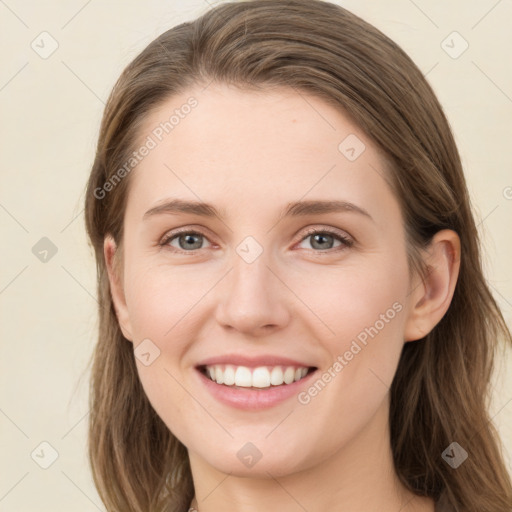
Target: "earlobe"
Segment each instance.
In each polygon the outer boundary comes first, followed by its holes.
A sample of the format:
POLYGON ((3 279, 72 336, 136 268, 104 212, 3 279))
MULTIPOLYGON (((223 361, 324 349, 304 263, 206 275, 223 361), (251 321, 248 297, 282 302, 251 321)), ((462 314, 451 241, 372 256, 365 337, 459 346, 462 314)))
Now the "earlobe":
POLYGON ((436 326, 446 313, 452 300, 460 268, 460 239, 454 231, 446 229, 435 234, 425 253, 424 260, 427 270, 426 274, 412 290, 409 297, 409 316, 407 320, 404 337, 405 341, 413 341, 423 338, 436 326))
POLYGON ((118 322, 124 337, 128 340, 133 342, 132 330, 125 298, 124 289, 122 281, 121 258, 120 251, 111 235, 107 235, 104 240, 104 255, 109 281, 111 294, 118 322))

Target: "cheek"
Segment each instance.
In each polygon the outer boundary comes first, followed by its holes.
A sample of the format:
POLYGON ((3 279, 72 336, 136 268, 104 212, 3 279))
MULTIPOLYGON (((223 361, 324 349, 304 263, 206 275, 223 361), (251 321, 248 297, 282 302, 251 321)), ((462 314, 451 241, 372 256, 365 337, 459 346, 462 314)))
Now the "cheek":
POLYGON ((324 376, 321 383, 305 395, 303 403, 314 400, 319 408, 324 400, 331 402, 332 407, 342 412, 348 410, 361 412, 361 418, 369 415, 382 401, 392 381, 404 342, 403 336, 406 317, 405 305, 408 286, 408 270, 406 257, 396 254, 393 258, 373 259, 372 264, 344 268, 335 273, 331 271, 327 274, 318 273, 314 280, 315 286, 310 287, 307 293, 305 286, 301 291, 304 301, 322 322, 318 323, 317 337, 328 357, 326 365, 319 377, 324 376), (316 400, 317 394, 324 397, 316 400))
POLYGON ((333 348, 343 349, 345 344, 362 333, 361 338, 364 338, 365 329, 375 325, 379 331, 391 331, 398 332, 403 327, 402 320, 403 315, 398 315, 398 310, 405 309, 405 300, 408 288, 408 271, 406 257, 396 254, 392 258, 384 255, 380 258, 368 258, 367 263, 364 261, 331 268, 320 268, 315 272, 299 270, 295 276, 291 276, 288 282, 297 294, 308 307, 311 313, 304 312, 305 318, 318 319, 317 335, 333 348), (309 279, 305 280, 303 275, 310 275, 309 279))
POLYGON ((153 266, 148 265, 131 268, 131 272, 126 274, 126 300, 134 335, 136 340, 153 337, 162 342, 171 338, 176 338, 176 334, 189 319, 192 312, 215 282, 215 276, 210 274, 202 277, 195 271, 186 269, 182 266, 157 265, 153 266))

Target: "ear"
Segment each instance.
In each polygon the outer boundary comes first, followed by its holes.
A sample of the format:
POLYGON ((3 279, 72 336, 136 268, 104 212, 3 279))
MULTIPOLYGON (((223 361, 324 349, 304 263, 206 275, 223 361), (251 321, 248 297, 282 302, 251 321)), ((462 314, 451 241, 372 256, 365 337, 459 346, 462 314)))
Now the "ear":
POLYGON ((427 272, 425 277, 418 276, 420 281, 414 284, 409 294, 409 315, 406 323, 404 337, 405 341, 411 341, 420 339, 427 335, 440 321, 448 309, 453 296, 460 268, 460 238, 454 231, 446 229, 436 233, 424 254, 424 258, 427 268, 427 272))
POLYGON ((104 254, 109 280, 111 293, 118 322, 124 337, 128 340, 133 342, 132 330, 124 293, 122 273, 122 264, 120 251, 111 235, 107 235, 104 240, 104 254))

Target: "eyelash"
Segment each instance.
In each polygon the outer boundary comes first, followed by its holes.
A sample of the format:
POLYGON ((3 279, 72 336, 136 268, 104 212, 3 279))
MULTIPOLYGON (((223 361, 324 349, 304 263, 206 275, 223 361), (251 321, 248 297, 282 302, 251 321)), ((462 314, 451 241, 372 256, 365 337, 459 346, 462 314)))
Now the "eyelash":
MULTIPOLYGON (((332 236, 342 243, 342 246, 324 250, 309 249, 309 251, 320 254, 329 254, 349 248, 354 245, 354 241, 334 230, 323 228, 324 229, 314 228, 310 228, 300 240, 299 243, 316 234, 326 234, 332 236)), ((187 251, 173 247, 168 245, 172 240, 183 234, 200 236, 206 238, 207 238, 205 234, 195 230, 184 229, 179 231, 175 231, 164 236, 162 240, 159 243, 159 247, 168 248, 173 252, 192 255, 195 254, 202 249, 196 249, 187 251)))

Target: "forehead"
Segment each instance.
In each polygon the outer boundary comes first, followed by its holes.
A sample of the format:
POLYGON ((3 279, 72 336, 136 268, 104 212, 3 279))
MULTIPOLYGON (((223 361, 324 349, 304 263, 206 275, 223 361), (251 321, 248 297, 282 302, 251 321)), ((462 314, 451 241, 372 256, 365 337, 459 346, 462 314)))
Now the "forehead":
POLYGON ((147 118, 141 136, 150 135, 160 145, 180 150, 198 158, 207 153, 209 157, 225 155, 231 158, 245 154, 260 159, 277 154, 283 159, 282 146, 294 146, 294 152, 287 155, 289 159, 306 157, 308 161, 315 156, 315 150, 327 150, 336 156, 338 149, 338 140, 343 133, 357 133, 363 139, 363 133, 343 115, 341 111, 330 106, 319 98, 300 93, 291 88, 282 88, 265 91, 244 90, 221 84, 212 84, 204 89, 198 87, 170 98, 155 109, 147 118), (266 151, 255 155, 249 155, 249 151, 266 151))
POLYGON ((230 196, 244 196, 247 201, 230 203, 245 208, 262 207, 261 198, 277 200, 276 209, 285 199, 296 200, 309 194, 335 197, 347 194, 354 200, 381 193, 384 182, 385 164, 382 155, 369 138, 339 109, 333 107, 317 97, 286 88, 263 91, 244 90, 219 84, 212 84, 204 89, 198 86, 168 99, 151 112, 139 133, 139 145, 151 146, 132 173, 130 189, 137 191, 129 201, 148 206, 169 195, 200 199, 207 194, 209 202, 228 202, 230 196))

